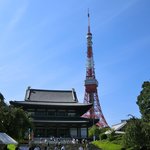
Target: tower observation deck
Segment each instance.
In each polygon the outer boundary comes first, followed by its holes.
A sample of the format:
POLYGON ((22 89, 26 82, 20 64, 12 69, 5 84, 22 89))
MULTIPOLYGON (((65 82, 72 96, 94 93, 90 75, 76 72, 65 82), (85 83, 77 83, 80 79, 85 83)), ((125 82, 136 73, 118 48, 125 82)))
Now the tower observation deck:
POLYGON ((84 84, 85 88, 84 103, 92 103, 93 105, 93 107, 83 115, 83 117, 88 118, 95 119, 99 119, 99 121, 96 125, 100 127, 107 127, 108 125, 102 112, 102 111, 99 100, 97 89, 98 85, 98 81, 96 80, 95 73, 94 62, 93 58, 92 41, 92 33, 90 31, 90 16, 88 11, 88 25, 87 42, 87 59, 86 74, 86 78, 84 84))

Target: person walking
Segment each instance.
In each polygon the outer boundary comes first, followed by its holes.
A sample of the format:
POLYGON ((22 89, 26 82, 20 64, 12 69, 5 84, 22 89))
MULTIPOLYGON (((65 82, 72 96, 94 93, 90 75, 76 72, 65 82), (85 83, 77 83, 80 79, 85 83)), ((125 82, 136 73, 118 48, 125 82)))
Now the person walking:
POLYGON ((78 150, 83 150, 83 146, 82 148, 81 144, 78 150))
POLYGON ((65 146, 63 145, 61 148, 61 150, 65 150, 65 146))

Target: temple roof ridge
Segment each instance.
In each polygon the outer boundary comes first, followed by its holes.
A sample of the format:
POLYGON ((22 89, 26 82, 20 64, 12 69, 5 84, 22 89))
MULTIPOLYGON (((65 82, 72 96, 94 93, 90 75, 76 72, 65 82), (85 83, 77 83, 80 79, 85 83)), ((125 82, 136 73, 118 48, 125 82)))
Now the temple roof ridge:
POLYGON ((54 90, 36 89, 29 87, 28 87, 26 91, 25 97, 25 101, 35 101, 40 102, 38 101, 47 102, 51 102, 58 103, 56 102, 62 103, 60 102, 65 103, 65 102, 67 103, 69 102, 74 103, 78 102, 78 100, 75 89, 67 90, 54 90))

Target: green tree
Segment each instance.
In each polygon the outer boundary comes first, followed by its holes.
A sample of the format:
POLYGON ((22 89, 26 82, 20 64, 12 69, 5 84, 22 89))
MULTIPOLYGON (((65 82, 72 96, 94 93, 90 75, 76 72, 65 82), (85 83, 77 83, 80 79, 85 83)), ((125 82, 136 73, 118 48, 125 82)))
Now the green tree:
POLYGON ((134 117, 129 120, 128 121, 127 126, 125 132, 125 134, 123 138, 124 146, 128 148, 128 147, 132 147, 135 150, 140 150, 140 148, 145 147, 149 147, 150 145, 150 127, 146 122, 146 124, 140 119, 134 118, 134 117))
POLYGON ((140 149, 140 148, 144 147, 148 149, 150 149, 150 83, 149 81, 145 81, 142 85, 142 90, 137 98, 137 102, 136 102, 139 107, 142 117, 142 119, 138 119, 134 117, 133 117, 128 121, 127 126, 125 131, 124 140, 124 145, 127 147, 131 147, 136 150, 140 149))
POLYGON ((99 127, 98 127, 95 125, 94 125, 89 129, 88 133, 89 131, 89 138, 93 138, 94 135, 96 140, 97 139, 99 138, 100 131, 99 127))
POLYGON ((100 137, 100 134, 104 134, 106 130, 107 131, 109 128, 108 127, 104 128, 99 128, 98 126, 94 125, 88 130, 89 136, 89 138, 93 138, 94 135, 95 137, 95 139, 100 139, 101 135, 100 137))
POLYGON ((150 122, 150 83, 149 81, 145 81, 142 85, 142 89, 143 88, 141 92, 140 93, 140 94, 137 98, 137 102, 136 102, 139 107, 140 111, 142 115, 142 118, 145 120, 143 121, 150 122))
POLYGON ((5 119, 8 117, 5 117, 7 114, 8 107, 5 102, 4 99, 5 101, 5 99, 2 93, 0 93, 0 130, 1 132, 5 132, 6 131, 5 128, 5 119))
POLYGON ((2 93, 0 93, 0 107, 5 106, 6 105, 4 101, 5 98, 4 97, 2 93))
POLYGON ((32 124, 30 119, 27 113, 20 108, 16 108, 11 106, 8 106, 4 101, 4 97, 0 92, 0 105, 1 103, 0 108, 0 131, 3 132, 4 132, 8 134, 14 138, 20 140, 18 139, 22 139, 27 131, 28 131, 29 128, 32 128, 32 124))
POLYGON ((9 118, 10 122, 8 122, 8 126, 7 127, 9 126, 9 128, 7 128, 7 131, 9 134, 10 135, 17 139, 22 139, 27 131, 28 131, 29 128, 32 128, 32 124, 27 113, 20 108, 18 108, 10 107, 9 111, 8 115, 9 113, 9 118))

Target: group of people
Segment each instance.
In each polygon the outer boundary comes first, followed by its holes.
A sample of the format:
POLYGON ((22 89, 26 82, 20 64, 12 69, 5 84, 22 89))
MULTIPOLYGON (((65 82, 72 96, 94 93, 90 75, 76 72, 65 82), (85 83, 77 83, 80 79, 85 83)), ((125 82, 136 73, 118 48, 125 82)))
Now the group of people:
MULTIPOLYGON (((50 142, 48 141, 46 141, 44 145, 44 142, 43 144, 39 143, 39 144, 30 143, 29 145, 31 146, 27 147, 29 146, 20 146, 18 145, 15 150, 50 150, 52 147, 50 142)), ((84 149, 88 150, 89 148, 89 144, 88 140, 84 139, 77 139, 73 138, 73 139, 69 141, 71 142, 67 144, 71 144, 71 143, 79 150, 86 150, 84 149)), ((62 143, 65 142, 60 140, 62 139, 57 139, 57 143, 55 143, 55 145, 53 149, 54 150, 66 150, 67 146, 68 147, 66 143, 62 143)), ((4 150, 8 150, 6 145, 4 149, 4 150)))
POLYGON ((62 146, 60 142, 57 142, 59 143, 55 145, 54 150, 65 150, 65 146, 63 144, 62 146))

